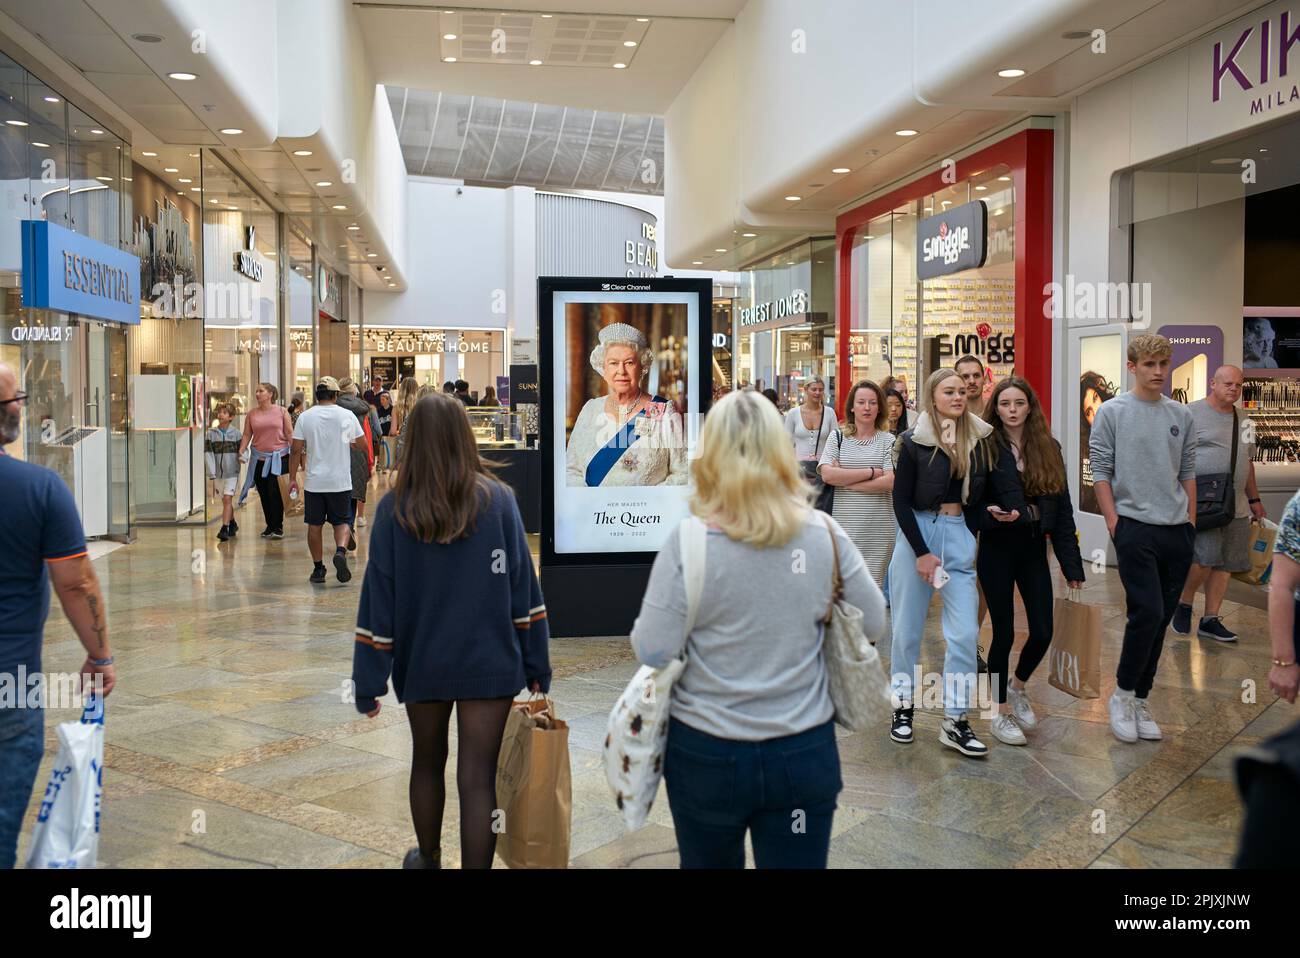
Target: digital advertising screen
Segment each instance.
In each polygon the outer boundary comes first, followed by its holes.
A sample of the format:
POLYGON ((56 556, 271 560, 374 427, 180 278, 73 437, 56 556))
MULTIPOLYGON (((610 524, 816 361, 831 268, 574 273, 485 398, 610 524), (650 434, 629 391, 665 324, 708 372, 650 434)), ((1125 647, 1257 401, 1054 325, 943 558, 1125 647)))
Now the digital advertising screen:
POLYGON ((712 288, 708 280, 638 279, 545 279, 539 279, 539 324, 543 435, 543 562, 651 562, 669 532, 688 514, 690 462, 705 409, 711 397, 710 379, 712 342, 710 334, 712 288))
POLYGON ((1300 372, 1300 307, 1252 307, 1243 310, 1242 331, 1242 367, 1247 377, 1262 378, 1278 376, 1291 377, 1300 372))
POLYGON ((1080 340, 1079 365, 1079 384, 1080 448, 1079 505, 1080 511, 1101 515, 1096 495, 1090 457, 1090 435, 1097 411, 1101 404, 1122 392, 1126 384, 1125 346, 1123 334, 1115 333, 1085 337, 1080 340))

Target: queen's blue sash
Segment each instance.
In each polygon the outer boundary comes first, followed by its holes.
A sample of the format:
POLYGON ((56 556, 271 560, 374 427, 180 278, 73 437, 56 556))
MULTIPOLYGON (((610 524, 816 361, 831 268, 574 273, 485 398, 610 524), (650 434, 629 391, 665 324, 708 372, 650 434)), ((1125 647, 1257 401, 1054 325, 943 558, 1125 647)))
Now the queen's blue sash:
MULTIPOLYGON (((608 474, 621 457, 640 437, 636 435, 635 428, 638 419, 645 416, 647 410, 643 409, 594 454, 586 467, 585 478, 587 487, 597 487, 601 485, 608 474)), ((666 403, 661 397, 654 396, 651 403, 666 403)))

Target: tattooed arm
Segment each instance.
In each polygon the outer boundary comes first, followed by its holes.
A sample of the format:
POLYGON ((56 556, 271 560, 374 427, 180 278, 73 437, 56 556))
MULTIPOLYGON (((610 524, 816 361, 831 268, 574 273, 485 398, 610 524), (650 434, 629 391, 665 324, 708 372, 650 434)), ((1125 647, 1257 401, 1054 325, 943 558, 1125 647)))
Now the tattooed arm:
POLYGON ((66 615, 87 653, 87 661, 82 669, 83 673, 103 675, 104 693, 109 694, 115 682, 115 666, 96 666, 91 664, 90 659, 106 659, 111 657, 108 634, 105 604, 98 579, 88 555, 48 563, 51 582, 66 615))

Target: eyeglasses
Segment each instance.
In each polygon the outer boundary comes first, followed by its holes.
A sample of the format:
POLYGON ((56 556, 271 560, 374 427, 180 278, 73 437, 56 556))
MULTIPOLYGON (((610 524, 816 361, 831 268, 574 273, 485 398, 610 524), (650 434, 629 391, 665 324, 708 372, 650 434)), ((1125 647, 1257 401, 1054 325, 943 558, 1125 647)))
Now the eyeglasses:
POLYGON ((7 405, 13 403, 20 403, 25 402, 28 398, 28 394, 23 392, 17 392, 13 398, 5 400, 0 400, 0 406, 7 405))

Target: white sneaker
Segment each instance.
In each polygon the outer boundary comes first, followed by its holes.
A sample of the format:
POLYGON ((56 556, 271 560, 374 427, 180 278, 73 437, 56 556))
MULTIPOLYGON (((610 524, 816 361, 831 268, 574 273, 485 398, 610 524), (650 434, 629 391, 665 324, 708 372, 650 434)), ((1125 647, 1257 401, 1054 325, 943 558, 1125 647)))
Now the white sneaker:
POLYGON ((1162 739, 1162 732, 1151 716, 1147 700, 1139 698, 1134 698, 1134 709, 1137 734, 1141 740, 1158 741, 1162 739))
POLYGON ((1012 716, 1007 714, 1000 714, 991 719, 990 730, 995 738, 1006 745, 1017 746, 1023 746, 1027 744, 1027 739, 1020 727, 1012 716))
POLYGON ((357 518, 357 523, 356 523, 358 527, 366 527, 366 519, 363 515, 357 518))
POLYGON ((1037 722, 1026 691, 1019 691, 1008 685, 1008 699, 1017 722, 1023 729, 1032 730, 1036 728, 1037 722))
POLYGON ((1109 700, 1108 706, 1111 729, 1118 740, 1127 743, 1134 743, 1138 741, 1138 730, 1134 699, 1132 695, 1121 697, 1121 693, 1117 690, 1109 700))

